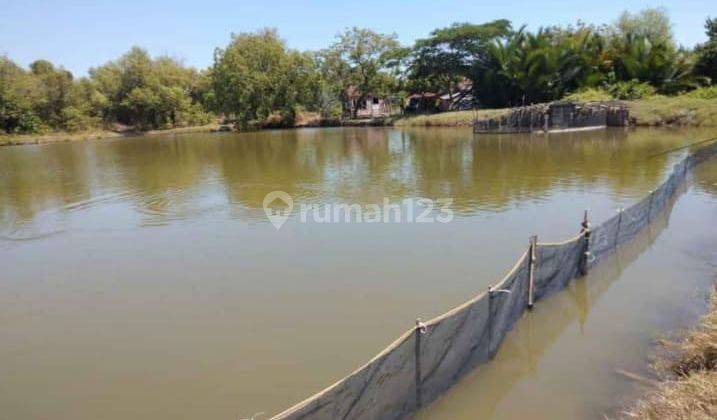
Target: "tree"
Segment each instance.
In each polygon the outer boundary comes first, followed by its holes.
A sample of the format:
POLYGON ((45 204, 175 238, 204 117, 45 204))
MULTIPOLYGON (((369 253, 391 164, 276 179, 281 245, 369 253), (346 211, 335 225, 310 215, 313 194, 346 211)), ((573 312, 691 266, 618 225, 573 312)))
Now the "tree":
POLYGON ((250 122, 265 120, 275 111, 280 112, 285 119, 290 120, 294 118, 295 107, 299 105, 313 105, 318 95, 316 64, 312 56, 287 49, 275 30, 271 29, 264 29, 254 33, 241 33, 233 36, 230 44, 224 49, 215 50, 214 64, 211 72, 216 110, 228 114, 234 115, 242 126, 247 126, 250 122))
MULTIPOLYGON (((455 84, 462 78, 467 78, 473 82, 475 94, 489 96, 488 91, 495 91, 494 86, 483 85, 480 79, 486 76, 483 71, 488 66, 490 45, 498 39, 505 39, 513 32, 509 20, 497 20, 483 24, 457 23, 448 27, 434 30, 428 38, 419 40, 415 44, 409 69, 409 79, 412 90, 424 91, 428 90, 452 92, 455 84)), ((497 99, 496 103, 504 102, 497 99)))
POLYGON ((144 50, 138 47, 134 47, 117 60, 90 70, 91 84, 84 86, 82 94, 91 104, 93 114, 97 114, 97 105, 103 108, 100 112, 106 122, 115 121, 141 128, 161 128, 206 123, 210 117, 203 109, 197 95, 193 95, 195 89, 200 83, 201 76, 196 70, 184 67, 181 63, 171 57, 159 57, 154 59, 144 50))
POLYGON ((474 83, 475 95, 483 106, 514 106, 559 99, 568 92, 579 87, 595 85, 601 80, 601 72, 606 65, 602 38, 595 28, 580 24, 576 27, 555 27, 541 28, 535 33, 527 32, 524 27, 490 40, 484 44, 480 53, 471 65, 471 78, 474 83))
POLYGON ((639 83, 648 83, 660 93, 673 94, 697 87, 697 82, 693 76, 693 61, 690 53, 684 49, 677 47, 673 36, 671 23, 665 10, 661 8, 643 10, 635 15, 625 11, 609 30, 608 52, 613 63, 613 67, 609 83, 618 83, 625 82, 635 85, 639 83))
POLYGON ((340 52, 336 49, 325 49, 318 52, 316 56, 320 82, 319 107, 323 116, 333 118, 337 118, 341 116, 342 112, 342 102, 346 101, 345 92, 348 87, 351 83, 351 69, 349 63, 343 59, 340 52))
POLYGON ((60 127, 64 128, 66 116, 64 110, 72 105, 72 92, 74 87, 73 76, 70 72, 60 68, 56 68, 49 62, 45 60, 37 60, 30 65, 31 73, 36 76, 40 84, 42 91, 42 100, 35 105, 35 110, 39 117, 47 124, 53 127, 60 127))
POLYGON ((615 23, 612 28, 613 36, 622 37, 630 36, 647 39, 651 44, 663 44, 674 49, 675 45, 671 23, 667 11, 663 8, 648 8, 634 14, 627 11, 623 12, 615 23))
POLYGON ((23 69, 5 56, 0 56, 0 126, 6 133, 23 132, 35 132, 41 128, 42 123, 33 108, 42 98, 41 86, 36 78, 32 74, 23 69))
POLYGON ((428 91, 438 92, 442 90, 452 93, 455 86, 467 72, 467 67, 459 52, 444 49, 425 40, 419 40, 416 44, 411 60, 409 68, 409 80, 411 84, 411 90, 422 93, 428 91))
MULTIPOLYGON (((337 83, 341 87, 342 97, 350 86, 355 86, 360 96, 358 101, 362 100, 369 94, 386 96, 396 90, 397 74, 400 70, 400 63, 407 51, 400 48, 396 34, 381 34, 371 30, 354 27, 337 35, 338 40, 323 53, 325 65, 331 68, 326 72, 337 78, 337 83)), ((344 101, 349 98, 341 97, 344 101)))
POLYGON ((707 18, 705 24, 706 33, 708 40, 704 44, 698 45, 695 51, 697 57, 697 61, 695 65, 695 73, 699 76, 709 77, 711 83, 713 84, 717 83, 717 18, 707 18))

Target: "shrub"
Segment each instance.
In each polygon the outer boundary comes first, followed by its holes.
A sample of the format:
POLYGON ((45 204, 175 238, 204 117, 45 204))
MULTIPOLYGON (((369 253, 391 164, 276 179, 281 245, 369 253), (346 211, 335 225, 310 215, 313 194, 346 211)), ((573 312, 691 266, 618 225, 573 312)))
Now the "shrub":
POLYGON ((704 99, 717 99, 717 86, 712 86, 708 87, 704 87, 696 89, 684 95, 686 97, 704 99))
POLYGON ((584 102, 607 101, 613 99, 610 93, 603 89, 599 88, 587 88, 571 94, 566 96, 564 99, 572 101, 580 102, 584 102))
POLYGON ((40 118, 33 113, 23 113, 19 115, 17 121, 17 125, 14 130, 15 133, 39 133, 47 129, 40 118))
POLYGON ((85 130, 99 125, 100 119, 92 117, 88 115, 80 109, 72 106, 63 109, 61 113, 63 121, 62 128, 68 131, 73 132, 85 130))
POLYGON ((204 110, 204 108, 200 104, 194 103, 184 109, 179 111, 179 116, 178 120, 180 125, 184 126, 188 126, 203 125, 210 123, 212 119, 212 115, 204 110))
POLYGON ((619 81, 607 86, 607 90, 614 99, 629 100, 642 99, 650 96, 654 96, 657 90, 652 86, 650 84, 633 79, 629 81, 619 81))

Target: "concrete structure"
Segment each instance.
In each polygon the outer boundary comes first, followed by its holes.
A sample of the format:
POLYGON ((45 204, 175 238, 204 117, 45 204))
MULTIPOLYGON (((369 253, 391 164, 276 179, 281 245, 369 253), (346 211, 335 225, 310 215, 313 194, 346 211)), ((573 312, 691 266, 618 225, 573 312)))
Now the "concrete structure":
POLYGON ((474 123, 474 133, 515 133, 576 131, 605 128, 609 126, 629 126, 629 111, 623 103, 615 102, 577 103, 565 101, 559 101, 546 104, 542 104, 513 108, 510 113, 499 118, 489 119, 477 119, 474 123))

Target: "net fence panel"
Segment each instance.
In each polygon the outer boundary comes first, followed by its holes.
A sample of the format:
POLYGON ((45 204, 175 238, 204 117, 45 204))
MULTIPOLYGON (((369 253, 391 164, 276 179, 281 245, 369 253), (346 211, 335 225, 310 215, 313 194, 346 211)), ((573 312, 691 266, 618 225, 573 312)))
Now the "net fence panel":
POLYGON ((534 277, 534 301, 538 302, 542 297, 555 292, 564 289, 572 279, 576 278, 580 273, 580 267, 586 247, 585 237, 582 234, 569 241, 558 244, 538 244, 536 248, 536 263, 534 277))
MULTIPOLYGON (((530 268, 530 258, 526 251, 503 280, 489 291, 426 323, 424 327, 408 331, 368 363, 328 388, 274 417, 280 419, 395 419, 407 417, 417 409, 436 399, 463 375, 479 364, 489 361, 496 353, 505 336, 527 309, 530 268)), ((552 244, 537 244, 535 251, 534 291, 533 295, 536 302, 549 294, 563 289, 580 274, 587 246, 589 252, 587 258, 588 267, 592 267, 622 244, 631 243, 653 220, 660 221, 663 211, 671 206, 680 187, 690 169, 717 154, 717 142, 696 151, 675 165, 667 179, 654 191, 632 206, 618 213, 590 231, 589 242, 583 234, 562 243, 552 244)))
POLYGON ((606 255, 610 253, 614 248, 631 240, 655 218, 668 207, 686 178, 689 170, 697 164, 717 155, 717 142, 700 149, 674 165, 668 177, 659 187, 637 203, 612 217, 595 228, 591 230, 589 249, 591 256, 589 262, 589 266, 596 264, 606 255))
POLYGON ((490 303, 488 293, 484 293, 475 300, 437 319, 427 323, 425 334, 421 336, 420 356, 421 376, 421 403, 426 404, 434 400, 452 385, 464 374, 476 366, 489 360, 492 356, 489 345, 490 321, 489 307, 490 303))
POLYGON ((420 339, 421 403, 425 405, 434 400, 452 385, 463 375, 476 366, 489 360, 495 353, 505 334, 521 316, 526 306, 527 253, 524 253, 502 282, 495 288, 503 290, 499 292, 487 292, 459 307, 427 323, 425 332, 420 339))
POLYGON ((674 166, 671 174, 663 184, 656 190, 654 200, 656 205, 653 211, 659 212, 663 211, 677 190, 678 186, 684 178, 684 170, 685 166, 680 164, 674 166))
POLYGON ((619 224, 616 234, 616 245, 623 244, 633 239, 643 228, 647 226, 649 217, 650 209, 652 202, 651 196, 644 198, 634 205, 621 212, 618 216, 619 224))
POLYGON ((500 283, 493 287, 493 292, 489 293, 490 319, 491 319, 489 336, 491 353, 496 352, 500 344, 507 333, 521 316, 527 307, 528 275, 529 260, 526 252, 517 265, 505 279, 500 283))
POLYGON ((714 142, 709 145, 701 148, 696 151, 687 157, 689 168, 693 167, 698 164, 713 157, 717 155, 717 142, 714 142))
POLYGON ((658 213, 662 212, 666 206, 669 201, 669 190, 666 182, 661 184, 659 188, 654 191, 653 196, 654 194, 651 212, 651 216, 658 213))
POLYGON ((376 419, 396 419, 414 411, 416 407, 415 374, 415 331, 408 332, 367 364, 350 375, 318 394, 276 416, 277 419, 345 419, 349 418, 376 419))
POLYGON ((620 218, 619 213, 591 230, 589 250, 591 257, 589 261, 589 266, 597 264, 614 249, 617 237, 618 225, 620 218))

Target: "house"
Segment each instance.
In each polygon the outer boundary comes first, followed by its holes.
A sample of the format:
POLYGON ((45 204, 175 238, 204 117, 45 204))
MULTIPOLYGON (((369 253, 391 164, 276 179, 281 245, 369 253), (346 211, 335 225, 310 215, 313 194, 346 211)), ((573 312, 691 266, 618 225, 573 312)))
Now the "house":
POLYGON ((406 112, 415 113, 430 113, 439 111, 440 100, 438 94, 430 92, 411 94, 407 99, 406 112))
POLYGON ((467 81, 461 81, 452 92, 442 94, 433 92, 426 92, 416 93, 409 96, 406 111, 416 113, 427 113, 464 110, 473 109, 475 103, 472 91, 472 84, 467 81))
POLYGON ((359 92, 358 88, 354 86, 349 86, 344 92, 345 101, 343 104, 343 112, 345 117, 354 118, 380 118, 389 116, 400 109, 395 105, 396 101, 392 98, 375 95, 371 93, 363 95, 359 92))
POLYGON ((474 108, 474 101, 473 96, 470 90, 465 91, 461 91, 450 94, 441 95, 438 107, 441 112, 450 111, 456 111, 469 110, 474 108))

